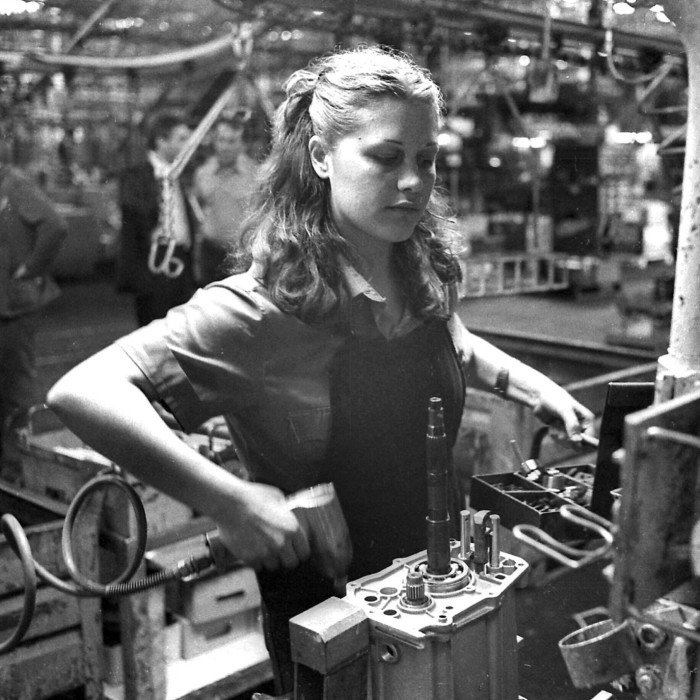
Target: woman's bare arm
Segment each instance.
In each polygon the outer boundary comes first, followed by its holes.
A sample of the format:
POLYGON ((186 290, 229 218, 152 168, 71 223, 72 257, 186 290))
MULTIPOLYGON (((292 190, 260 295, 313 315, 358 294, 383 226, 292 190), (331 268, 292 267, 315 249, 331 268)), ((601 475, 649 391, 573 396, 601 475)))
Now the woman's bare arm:
POLYGON ((113 345, 91 357, 70 371, 52 387, 46 401, 67 427, 87 444, 132 474, 213 519, 219 527, 224 544, 244 562, 256 567, 294 566, 309 555, 308 540, 294 514, 288 509, 282 492, 273 487, 244 481, 215 465, 184 442, 166 425, 152 404, 156 397, 150 383, 131 359, 118 346, 113 345))

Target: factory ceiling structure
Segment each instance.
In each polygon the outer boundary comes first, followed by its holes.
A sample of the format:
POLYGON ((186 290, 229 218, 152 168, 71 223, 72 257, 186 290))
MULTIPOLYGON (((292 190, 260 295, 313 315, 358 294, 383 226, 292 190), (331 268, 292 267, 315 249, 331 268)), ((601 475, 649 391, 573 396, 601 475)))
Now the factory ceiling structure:
POLYGON ((274 0, 262 3, 245 0, 149 0, 143 3, 132 0, 8 0, 0 6, 0 23, 4 40, 0 55, 3 78, 3 102, 25 100, 38 88, 37 79, 60 69, 67 80, 88 80, 84 75, 125 74, 132 80, 162 80, 162 74, 177 74, 181 80, 196 80, 224 60, 233 43, 240 56, 242 37, 255 45, 247 64, 252 70, 288 67, 337 46, 363 40, 409 48, 429 65, 444 60, 446 52, 480 51, 488 55, 516 53, 588 62, 606 51, 615 51, 618 61, 642 72, 664 56, 682 62, 683 51, 674 28, 663 13, 662 6, 645 0, 625 2, 554 0, 426 0, 388 0, 380 4, 367 0, 274 0))

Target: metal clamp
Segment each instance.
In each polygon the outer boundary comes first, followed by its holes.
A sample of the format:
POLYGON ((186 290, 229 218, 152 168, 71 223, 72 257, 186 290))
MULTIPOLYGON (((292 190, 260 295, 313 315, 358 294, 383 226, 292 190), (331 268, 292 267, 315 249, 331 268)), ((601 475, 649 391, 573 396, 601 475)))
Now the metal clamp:
POLYGON ((579 526, 596 534, 604 540, 604 544, 594 549, 584 550, 572 547, 554 538, 536 526, 525 524, 514 525, 513 534, 516 538, 571 569, 578 569, 606 556, 613 546, 612 523, 606 519, 601 517, 582 507, 574 504, 568 504, 561 507, 560 513, 563 518, 579 526))

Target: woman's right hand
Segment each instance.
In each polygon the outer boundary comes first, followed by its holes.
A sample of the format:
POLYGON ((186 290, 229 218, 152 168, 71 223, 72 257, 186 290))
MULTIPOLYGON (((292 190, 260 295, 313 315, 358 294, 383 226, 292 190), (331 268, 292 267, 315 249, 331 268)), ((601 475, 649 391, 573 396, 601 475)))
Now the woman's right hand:
POLYGON ((229 550, 245 564, 258 570, 262 569, 273 570, 281 567, 293 569, 310 556, 310 546, 306 532, 295 515, 288 506, 283 492, 276 487, 252 482, 245 482, 242 487, 239 501, 226 513, 216 520, 222 542, 229 550))

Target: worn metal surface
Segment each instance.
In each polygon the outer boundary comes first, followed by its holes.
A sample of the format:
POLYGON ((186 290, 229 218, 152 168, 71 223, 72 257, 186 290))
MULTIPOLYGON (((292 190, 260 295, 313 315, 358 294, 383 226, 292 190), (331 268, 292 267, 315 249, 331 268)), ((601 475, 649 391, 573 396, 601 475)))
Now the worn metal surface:
POLYGON ((616 539, 614 575, 610 599, 610 610, 614 618, 621 621, 629 615, 631 606, 640 610, 684 584, 693 585, 690 557, 691 533, 700 509, 700 492, 698 482, 698 469, 700 465, 700 453, 695 447, 667 439, 654 439, 648 429, 658 427, 693 436, 700 435, 700 393, 696 393, 668 401, 630 415, 625 420, 624 456, 621 471, 621 498, 616 539))
POLYGON ((369 647, 369 624, 366 614, 355 604, 333 597, 294 617, 290 622, 290 630, 292 649, 292 658, 295 663, 300 663, 321 673, 328 673, 345 664, 360 654, 367 652, 369 647))

